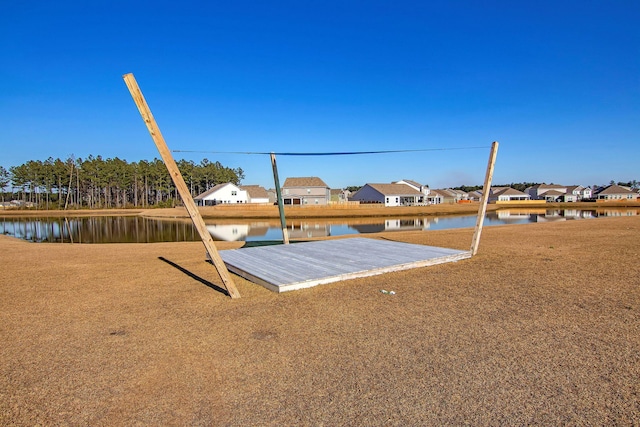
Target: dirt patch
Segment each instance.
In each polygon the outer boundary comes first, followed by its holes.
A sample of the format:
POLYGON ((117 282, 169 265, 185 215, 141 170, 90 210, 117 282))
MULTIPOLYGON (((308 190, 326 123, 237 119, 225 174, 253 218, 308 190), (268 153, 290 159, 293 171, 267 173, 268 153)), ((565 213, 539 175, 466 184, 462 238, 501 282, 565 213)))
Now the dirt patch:
MULTIPOLYGON (((212 266, 206 263, 201 242, 103 245, 33 244, 1 236, 0 319, 0 425, 399 425, 616 425, 640 425, 640 244, 640 216, 484 228, 479 254, 470 260, 331 284, 278 295, 233 275, 242 298, 233 301, 219 291, 221 282, 212 266)), ((473 229, 383 233, 371 237, 468 250, 473 229)), ((220 243, 220 249, 239 247, 240 243, 220 243)))

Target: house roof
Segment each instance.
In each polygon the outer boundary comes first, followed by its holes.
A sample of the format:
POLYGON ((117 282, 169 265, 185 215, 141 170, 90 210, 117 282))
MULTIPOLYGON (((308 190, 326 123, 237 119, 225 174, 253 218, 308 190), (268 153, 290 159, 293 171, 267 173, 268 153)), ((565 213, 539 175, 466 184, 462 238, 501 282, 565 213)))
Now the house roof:
POLYGON ((230 183, 220 183, 222 184, 218 184, 204 192, 193 198, 196 199, 203 199, 211 195, 222 188, 228 185, 234 185, 230 183))
POLYGON ((328 188, 328 185, 321 179, 317 177, 290 177, 285 180, 283 187, 323 187, 328 188))
POLYGON ((423 195, 420 191, 416 190, 410 186, 405 184, 397 184, 393 183, 389 184, 383 184, 369 183, 365 184, 372 188, 384 195, 423 195))
POLYGON ((609 195, 616 194, 622 194, 626 195, 631 194, 636 194, 636 193, 621 186, 613 184, 606 187, 602 190, 597 193, 600 194, 609 195))
MULTIPOLYGON (((554 190, 548 190, 543 193, 544 196, 559 196, 564 195, 567 193, 554 190)), ((564 188, 566 187, 561 187, 564 188)))
POLYGON ((565 188, 567 187, 563 185, 551 184, 540 184, 538 187, 542 189, 558 189, 565 188))
POLYGON ((529 195, 523 192, 513 188, 509 187, 501 187, 500 186, 499 191, 494 191, 491 193, 495 196, 505 195, 512 196, 526 196, 528 197, 529 195))
POLYGON ((415 187, 417 189, 419 189, 423 187, 423 185, 413 180, 403 179, 403 180, 395 182, 392 183, 396 184, 401 183, 399 184, 405 183, 408 185, 415 187))
POLYGON ((490 193, 496 193, 502 191, 506 189, 510 188, 512 187, 502 186, 495 186, 490 188, 490 193))
POLYGON ((446 197, 448 198, 455 197, 454 195, 446 190, 438 189, 432 189, 431 192, 431 196, 435 195, 434 194, 438 195, 442 197, 446 197))
POLYGON ((266 189, 264 187, 257 185, 244 185, 240 187, 241 189, 247 191, 247 194, 252 198, 268 198, 269 196, 266 189))

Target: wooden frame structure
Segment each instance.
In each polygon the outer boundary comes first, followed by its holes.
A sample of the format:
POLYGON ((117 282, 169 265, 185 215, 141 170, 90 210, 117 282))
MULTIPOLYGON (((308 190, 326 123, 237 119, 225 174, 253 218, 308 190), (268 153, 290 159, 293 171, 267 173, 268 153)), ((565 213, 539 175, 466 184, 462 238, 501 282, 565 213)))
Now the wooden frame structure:
POLYGON ((387 242, 366 243, 367 239, 349 239, 348 246, 334 241, 308 243, 290 246, 282 197, 277 169, 275 153, 270 154, 281 224, 284 245, 280 255, 289 260, 296 258, 295 252, 305 251, 300 254, 295 273, 285 272, 286 279, 273 274, 273 265, 278 265, 281 260, 269 258, 273 254, 264 252, 269 248, 252 248, 241 254, 240 250, 225 251, 225 259, 219 254, 193 199, 138 85, 133 75, 129 73, 122 76, 148 130, 162 158, 210 258, 231 298, 240 298, 239 293, 229 273, 228 266, 237 274, 277 292, 303 288, 336 281, 437 264, 469 258, 477 253, 497 154, 498 142, 492 143, 477 220, 470 251, 459 251, 451 249, 387 242), (370 263, 372 257, 383 259, 383 263, 370 263), (350 252, 348 256, 333 257, 339 252, 350 252), (410 258, 404 258, 405 253, 413 253, 410 258), (329 250, 317 250, 326 246, 329 250))

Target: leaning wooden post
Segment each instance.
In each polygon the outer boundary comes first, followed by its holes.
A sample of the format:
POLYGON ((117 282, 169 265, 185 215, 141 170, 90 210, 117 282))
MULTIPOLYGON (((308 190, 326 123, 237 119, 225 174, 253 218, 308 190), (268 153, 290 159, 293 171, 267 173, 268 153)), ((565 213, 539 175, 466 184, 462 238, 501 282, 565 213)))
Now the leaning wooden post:
POLYGON ((478 248, 481 234, 488 201, 497 153, 499 142, 493 141, 491 149, 486 173, 482 196, 478 213, 477 220, 471 246, 471 256, 476 255, 478 248))
POLYGON ((270 155, 276 191, 277 200, 279 211, 283 240, 283 244, 289 244, 288 231, 287 231, 285 214, 284 211, 284 207, 278 175, 277 168, 275 153, 271 152, 270 155))
POLYGON ((239 298, 240 295, 225 265, 218 252, 202 218, 181 174, 162 135, 159 128, 133 75, 130 73, 123 76, 126 84, 152 137, 189 214, 216 269, 225 286, 228 293, 231 298, 239 298))

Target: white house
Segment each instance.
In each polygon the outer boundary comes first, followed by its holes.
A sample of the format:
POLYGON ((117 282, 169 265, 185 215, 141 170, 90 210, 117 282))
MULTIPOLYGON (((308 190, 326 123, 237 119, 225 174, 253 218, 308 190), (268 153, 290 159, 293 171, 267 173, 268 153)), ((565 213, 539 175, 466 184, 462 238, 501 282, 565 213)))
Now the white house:
POLYGON ((493 187, 490 189, 488 201, 491 202, 499 202, 516 201, 529 200, 531 199, 530 195, 510 187, 493 187))
POLYGON ((407 184, 400 184, 396 183, 386 184, 367 183, 351 196, 351 200, 358 201, 361 203, 381 203, 387 206, 399 206, 420 204, 425 203, 426 197, 424 193, 407 184))
POLYGON ((270 204, 269 194, 265 188, 261 186, 257 185, 244 185, 239 188, 247 192, 247 203, 258 204, 270 204))
POLYGON ((572 186, 567 186, 567 191, 564 197, 564 202, 569 202, 580 201, 584 199, 590 199, 592 195, 591 187, 586 187, 579 185, 574 185, 572 186))
POLYGON ((248 198, 247 191, 231 183, 223 183, 215 186, 195 197, 194 200, 198 206, 211 206, 221 204, 227 204, 248 203, 248 198))
POLYGON ((567 192, 567 188, 566 186, 551 184, 541 184, 530 187, 524 190, 529 195, 532 200, 544 200, 547 202, 552 202, 561 201, 561 200, 567 192))
POLYGON ((601 189, 596 193, 596 197, 598 201, 612 201, 635 200, 638 198, 638 194, 627 188, 619 185, 613 184, 601 189))

